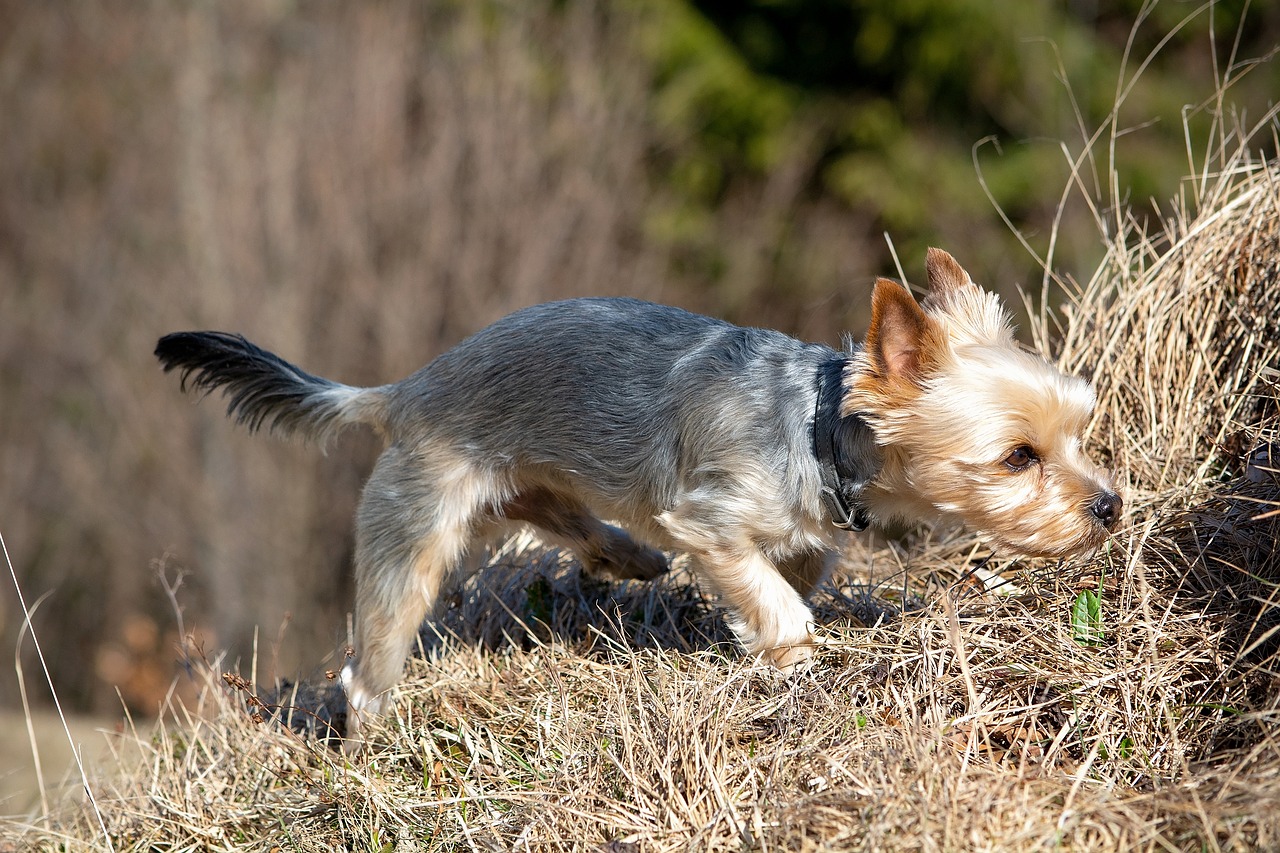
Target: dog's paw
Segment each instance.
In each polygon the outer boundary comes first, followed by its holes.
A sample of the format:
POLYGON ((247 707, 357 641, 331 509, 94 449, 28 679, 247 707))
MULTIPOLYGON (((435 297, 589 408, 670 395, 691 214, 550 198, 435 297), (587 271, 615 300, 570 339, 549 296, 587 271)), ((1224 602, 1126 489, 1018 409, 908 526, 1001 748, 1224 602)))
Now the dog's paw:
POLYGON ((640 545, 628 539, 624 542, 613 542, 608 550, 598 556, 586 567, 591 574, 621 580, 638 580, 649 581, 661 576, 669 571, 669 562, 663 553, 655 549, 640 545))
POLYGON ((623 569, 626 573, 625 577, 638 580, 653 580, 669 571, 670 565, 666 556, 658 550, 644 546, 637 546, 629 556, 623 569))
POLYGON ((761 659, 773 665, 784 674, 790 674, 802 670, 812 663, 816 654, 816 644, 811 636, 808 641, 775 647, 761 653, 761 659))

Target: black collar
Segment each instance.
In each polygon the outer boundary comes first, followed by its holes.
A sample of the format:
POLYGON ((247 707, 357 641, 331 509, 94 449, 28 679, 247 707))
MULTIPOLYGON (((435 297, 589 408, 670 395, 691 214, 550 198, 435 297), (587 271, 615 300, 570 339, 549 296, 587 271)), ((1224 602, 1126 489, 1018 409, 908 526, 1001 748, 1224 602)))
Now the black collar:
POLYGON ((848 358, 842 355, 830 359, 819 367, 816 378, 817 396, 813 426, 813 449, 821 473, 821 498, 834 526, 855 531, 865 530, 869 524, 868 512, 856 497, 874 472, 859 471, 855 464, 858 460, 850 459, 845 447, 845 432, 851 429, 870 433, 869 429, 857 414, 842 417, 840 413, 843 388, 843 377, 848 358))

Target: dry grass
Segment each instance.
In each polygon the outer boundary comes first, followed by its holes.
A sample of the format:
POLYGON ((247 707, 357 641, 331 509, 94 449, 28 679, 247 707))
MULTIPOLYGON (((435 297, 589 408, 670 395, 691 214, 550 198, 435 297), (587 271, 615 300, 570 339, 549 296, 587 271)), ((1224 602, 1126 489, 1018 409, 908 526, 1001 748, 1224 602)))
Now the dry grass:
MULTIPOLYGON (((96 783, 112 845, 119 849, 581 850, 585 851, 778 850, 1276 849, 1280 844, 1280 692, 1275 669, 1280 488, 1277 352, 1280 348, 1280 170, 1239 153, 1204 178, 1194 212, 1175 213, 1153 234, 1123 219, 1101 270, 1074 293, 1055 336, 1044 314, 1035 336, 1071 369, 1092 374, 1101 398, 1090 441, 1122 473, 1130 502, 1130 523, 1103 554, 1071 565, 1001 563, 962 535, 897 545, 860 537, 850 542, 840 575, 815 602, 828 640, 812 671, 785 679, 742 658, 730 644, 721 618, 680 570, 657 584, 594 585, 556 554, 515 542, 452 600, 444 638, 431 638, 366 755, 350 762, 323 742, 326 696, 297 694, 296 731, 253 719, 243 710, 253 688, 206 665, 200 705, 147 736, 116 739, 124 771, 96 783), (1100 595, 1102 620, 1081 627, 1070 615, 1083 589, 1100 595)), ((73 808, 35 827, 9 829, 10 844, 105 849, 92 815, 73 808)))

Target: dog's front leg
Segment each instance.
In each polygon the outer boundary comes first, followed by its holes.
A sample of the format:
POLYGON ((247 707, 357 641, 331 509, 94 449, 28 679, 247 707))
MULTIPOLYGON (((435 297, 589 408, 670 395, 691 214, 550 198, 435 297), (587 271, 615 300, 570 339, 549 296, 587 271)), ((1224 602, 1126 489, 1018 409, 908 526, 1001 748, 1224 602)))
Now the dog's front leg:
POLYGON ((719 594, 730 609, 729 625, 747 650, 784 670, 789 670, 813 656, 814 639, 811 629, 812 613, 800 594, 782 575, 771 560, 755 546, 744 545, 711 548, 698 553, 695 558, 700 573, 719 594))
POLYGON ((814 638, 811 631, 812 615, 802 596, 783 575, 771 559, 746 535, 733 536, 733 527, 702 525, 678 510, 659 515, 659 520, 680 546, 692 555, 698 576, 711 590, 719 595, 730 610, 729 626, 747 650, 784 670, 789 670, 813 656, 814 638))

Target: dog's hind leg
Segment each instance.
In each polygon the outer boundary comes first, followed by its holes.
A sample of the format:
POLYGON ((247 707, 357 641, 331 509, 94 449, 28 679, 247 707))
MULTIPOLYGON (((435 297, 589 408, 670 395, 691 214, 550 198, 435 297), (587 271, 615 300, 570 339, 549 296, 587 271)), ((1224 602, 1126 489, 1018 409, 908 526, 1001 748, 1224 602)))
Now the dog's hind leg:
POLYGON ((666 557, 658 550, 637 543, 623 530, 600 521, 579 501, 561 492, 538 486, 524 491, 509 499, 501 506, 500 514, 508 519, 532 524, 548 535, 555 542, 569 547, 578 557, 584 568, 589 574, 617 579, 651 580, 666 572, 669 567, 666 557))
POLYGON ((394 445, 383 453, 365 489, 357 517, 355 631, 354 656, 342 673, 348 697, 348 737, 355 745, 360 742, 361 715, 381 712, 383 695, 401 679, 404 665, 424 618, 434 611, 441 589, 470 545, 472 520, 483 499, 484 483, 465 467, 425 466, 421 460, 412 460, 394 445))
POLYGON ((802 551, 787 559, 779 561, 777 565, 778 570, 787 581, 802 597, 806 597, 826 578, 834 561, 834 553, 824 550, 802 551))

